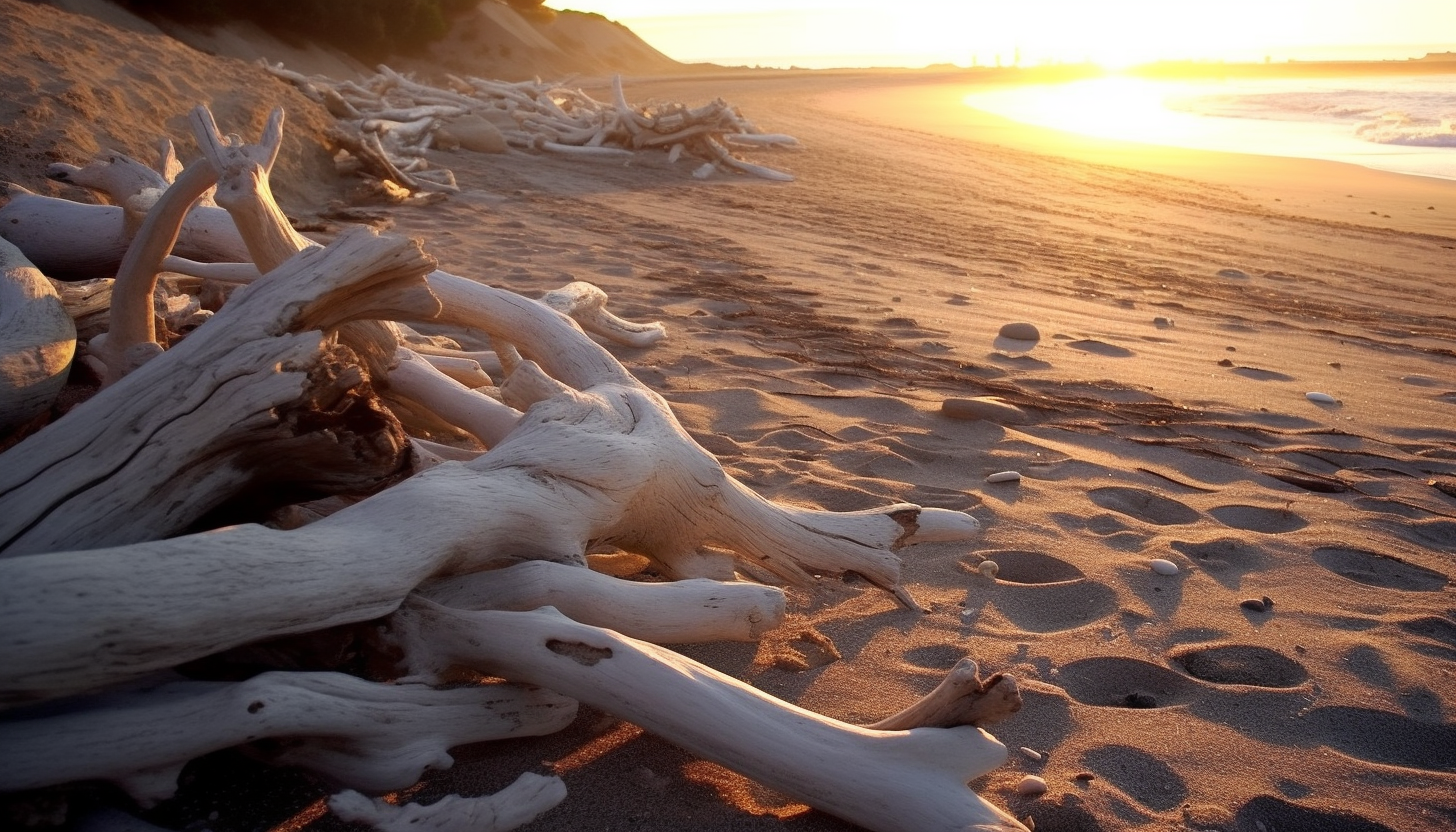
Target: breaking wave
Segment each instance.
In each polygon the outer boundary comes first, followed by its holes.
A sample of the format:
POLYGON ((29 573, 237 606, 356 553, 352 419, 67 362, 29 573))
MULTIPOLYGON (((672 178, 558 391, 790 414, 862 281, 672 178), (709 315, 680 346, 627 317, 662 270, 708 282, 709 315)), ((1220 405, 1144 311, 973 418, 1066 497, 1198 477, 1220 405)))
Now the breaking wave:
POLYGON ((1456 121, 1450 118, 1435 120, 1415 118, 1403 113, 1387 113, 1376 119, 1362 123, 1355 128, 1355 135, 1364 140, 1380 144, 1420 147, 1456 148, 1456 121))

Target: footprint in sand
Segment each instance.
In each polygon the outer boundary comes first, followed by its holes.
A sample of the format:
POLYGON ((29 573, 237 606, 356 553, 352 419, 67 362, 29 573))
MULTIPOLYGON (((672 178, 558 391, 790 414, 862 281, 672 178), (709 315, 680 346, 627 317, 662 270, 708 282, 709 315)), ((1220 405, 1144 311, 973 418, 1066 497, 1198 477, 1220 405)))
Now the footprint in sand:
POLYGON ((1239 589, 1243 574, 1267 568, 1269 560, 1259 548, 1239 538, 1222 538, 1211 541, 1197 543, 1173 540, 1170 547, 1186 556, 1217 581, 1230 589, 1239 589))
POLYGON ((1312 558, 1321 566, 1352 581, 1379 588, 1418 592, 1434 592, 1442 590, 1448 582, 1448 575, 1391 556, 1359 549, 1333 546, 1315 549, 1312 558))
POLYGON ((1308 678, 1308 673, 1301 664, 1271 649, 1250 645, 1228 644, 1193 648, 1176 654, 1172 658, 1172 663, 1194 678, 1217 684, 1244 685, 1272 688, 1292 688, 1303 684, 1308 678))
POLYGON ((1405 646, 1420 654, 1447 661, 1456 661, 1456 622, 1434 616, 1428 616, 1400 622, 1399 627, 1405 632, 1417 637, 1420 640, 1408 642, 1405 646))
POLYGON ((1276 509, 1246 505, 1227 505, 1210 509, 1209 513, 1219 522, 1232 528, 1268 534, 1279 534, 1295 531, 1306 527, 1308 523, 1303 517, 1286 509, 1276 509))
POLYGON ((1110 587, 1090 579, 1075 565, 1047 554, 1030 551, 1003 550, 980 553, 1000 566, 996 579, 997 589, 988 602, 1019 628, 1035 632, 1053 632, 1085 626, 1115 611, 1117 604, 1116 594, 1110 587))
POLYGON ((1262 830, 1319 830, 1323 832, 1396 832, 1391 828, 1358 815, 1342 812, 1328 812, 1292 803, 1276 797, 1267 795, 1254 798, 1243 805, 1236 814, 1233 828, 1240 832, 1262 830))
POLYGON ((1172 669, 1139 659, 1119 657, 1096 657, 1074 661, 1059 669, 1058 681, 1073 699, 1088 705, 1140 709, 1169 707, 1188 704, 1218 691, 1204 684, 1233 685, 1275 689, 1297 688, 1308 679, 1308 673, 1298 662, 1270 649, 1252 645, 1232 644, 1211 644, 1184 648, 1170 657, 1172 669))
POLYGON ((1132 350, 1100 341, 1088 339, 1067 342, 1066 346, 1077 350, 1107 357, 1122 358, 1136 355, 1132 350))
POLYGON ((1100 507, 1121 513, 1154 525, 1178 525, 1196 523, 1200 518, 1199 512, 1183 503, 1143 489, 1118 486, 1109 486, 1088 491, 1088 498, 1100 507))
POLYGON ((1154 811, 1168 811, 1180 806, 1190 793, 1183 778, 1166 763, 1144 750, 1124 745, 1107 745, 1090 749, 1082 754, 1081 761, 1084 766, 1119 789, 1128 796, 1154 811))
POLYGON ((1171 707, 1191 703, 1200 692, 1200 683, 1173 670, 1143 660, 1120 657, 1095 657, 1074 661, 1059 668, 1056 681, 1074 700, 1092 706, 1143 709, 1171 707))

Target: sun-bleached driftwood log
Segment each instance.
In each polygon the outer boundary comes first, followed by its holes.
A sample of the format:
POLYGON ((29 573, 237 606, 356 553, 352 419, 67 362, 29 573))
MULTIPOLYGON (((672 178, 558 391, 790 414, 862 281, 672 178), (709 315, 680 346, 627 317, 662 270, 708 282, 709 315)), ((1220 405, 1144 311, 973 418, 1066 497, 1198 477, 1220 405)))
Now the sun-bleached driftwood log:
MULTIPOLYGON (((125 209, 119 206, 89 204, 35 194, 15 184, 1 183, 10 200, 0 208, 0 235, 20 248, 32 262, 48 276, 64 279, 81 279, 113 276, 120 265, 136 227, 128 227, 125 209)), ((189 259, 208 262, 234 262, 248 259, 247 251, 226 212, 215 207, 197 206, 187 213, 174 252, 189 259)))
POLYGON ((395 422, 376 404, 357 356, 325 334, 349 320, 406 314, 426 316, 439 307, 421 285, 419 276, 434 264, 414 244, 356 228, 327 248, 311 249, 272 274, 239 291, 214 318, 183 341, 9 451, 0 467, 0 553, 8 556, 78 547, 112 546, 178 533, 222 500, 272 482, 318 493, 369 489, 405 471, 408 444, 395 422))
POLYGON ((920 726, 953 727, 959 725, 989 726, 1010 716, 1021 708, 1020 692, 1013 678, 1000 673, 981 680, 977 664, 971 658, 962 658, 933 691, 903 711, 867 726, 879 730, 905 730, 920 726))
POLYGON ((577 622, 612 629, 634 639, 661 644, 681 644, 720 641, 756 641, 783 623, 786 602, 782 590, 760 584, 699 579, 654 583, 621 580, 591 570, 544 561, 531 561, 500 569, 431 581, 420 588, 420 595, 445 606, 468 610, 531 610, 550 605, 577 622))
POLYGON ((178 238, 185 216, 200 194, 216 182, 216 173, 206 162, 197 162, 183 172, 174 183, 158 196, 133 238, 119 266, 112 290, 108 332, 91 339, 87 346, 88 355, 101 364, 102 386, 111 385, 164 350, 157 341, 153 299, 164 258, 170 253, 178 238))
POLYGON ((65 384, 76 348, 75 324, 51 282, 27 260, 17 247, 0 238, 0 431, 28 422, 48 410, 65 384))
POLYGON ((453 134, 469 132, 468 124, 496 124, 505 142, 517 148, 595 159, 631 159, 641 151, 669 151, 673 163, 685 152, 705 161, 707 171, 738 171, 779 181, 793 181, 792 174, 738 159, 729 148, 756 149, 791 146, 798 142, 784 134, 765 134, 721 98, 694 109, 675 102, 627 103, 620 75, 613 77, 610 102, 598 101, 580 89, 542 82, 509 82, 447 76, 451 88, 432 87, 380 65, 377 75, 360 83, 335 81, 323 76, 307 76, 261 60, 264 70, 289 82, 330 109, 341 122, 329 138, 336 148, 347 151, 371 177, 396 183, 409 191, 454 189, 454 176, 445 177, 444 187, 426 178, 437 174, 426 157, 426 148, 462 144, 453 134))
POLYGON ((275 762, 309 769, 349 788, 378 793, 416 784, 425 770, 451 768, 450 748, 480 741, 543 735, 561 730, 576 717, 577 702, 548 690, 512 684, 479 684, 440 690, 423 684, 379 684, 344 674, 273 671, 239 682, 171 681, 145 689, 86 697, 32 714, 21 711, 0 722, 0 791, 13 791, 92 779, 115 782, 143 807, 173 796, 184 763, 210 752, 268 738, 298 739, 270 752, 256 751, 275 762))
POLYGON ((641 726, 704 758, 719 763, 787 795, 876 832, 947 832, 1024 830, 1019 823, 968 788, 966 782, 1001 765, 1006 747, 976 726, 920 727, 891 731, 857 728, 796 707, 678 654, 613 632, 572 621, 550 608, 530 612, 466 611, 445 607, 414 596, 391 619, 390 639, 399 646, 413 678, 427 680, 457 665, 549 688, 641 726))
POLYGON ((474 436, 487 449, 499 442, 519 423, 521 415, 519 411, 476 390, 466 387, 411 350, 401 349, 396 353, 396 362, 389 372, 390 396, 409 398, 440 418, 474 436))
POLYGON ((575 281, 561 288, 548 292, 540 298, 540 302, 572 318, 586 330, 616 343, 637 347, 649 346, 665 337, 666 333, 665 327, 658 321, 644 324, 625 320, 608 311, 605 306, 607 299, 606 293, 592 284, 580 281, 575 281))
POLYGON ((330 810, 343 821, 368 824, 381 832, 508 832, 533 821, 566 798, 566 786, 560 778, 526 772, 505 789, 492 795, 471 798, 449 795, 428 806, 414 803, 398 806, 381 799, 373 799, 354 791, 340 792, 328 800, 330 810))

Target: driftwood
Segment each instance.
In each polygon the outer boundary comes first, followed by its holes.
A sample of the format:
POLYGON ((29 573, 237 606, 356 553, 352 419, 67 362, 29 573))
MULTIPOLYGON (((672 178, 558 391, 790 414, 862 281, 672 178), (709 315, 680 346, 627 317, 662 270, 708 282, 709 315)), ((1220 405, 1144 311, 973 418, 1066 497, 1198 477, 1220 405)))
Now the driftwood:
POLYGON ((367 824, 384 832, 507 832, 530 822, 565 799, 566 788, 561 778, 525 772, 505 790, 485 797, 467 798, 451 795, 427 806, 413 803, 398 807, 382 799, 372 799, 353 791, 342 792, 329 799, 329 808, 343 820, 367 824))
POLYGON ((357 357, 325 334, 345 321, 375 314, 403 295, 433 263, 409 242, 360 230, 347 234, 328 249, 309 250, 283 269, 237 293, 207 326, 9 451, 0 467, 0 554, 11 556, 66 548, 110 546, 175 534, 229 497, 273 483, 299 487, 301 493, 367 490, 403 471, 408 447, 396 423, 376 405, 357 357))
POLYGON ((380 793, 413 785, 427 769, 447 769, 453 763, 447 749, 472 742, 552 733, 565 727, 576 716, 577 702, 539 688, 494 683, 439 690, 422 684, 383 685, 343 674, 274 671, 240 682, 173 681, 139 690, 71 700, 63 710, 32 714, 23 711, 0 723, 0 792, 91 779, 114 781, 145 807, 169 798, 177 791, 177 777, 186 762, 208 752, 269 738, 303 739, 266 754, 275 762, 307 768, 351 788, 380 793))
POLYGON ((695 176, 701 178, 715 171, 738 171, 778 181, 793 181, 792 174, 739 159, 729 148, 759 149, 797 145, 791 136, 764 133, 721 98, 694 109, 675 102, 653 102, 637 106, 627 103, 620 76, 612 78, 612 102, 598 101, 582 90, 541 82, 511 82, 449 76, 450 89, 427 85, 380 65, 378 74, 360 83, 335 81, 323 76, 307 76, 261 60, 264 70, 293 84, 341 120, 329 139, 334 149, 346 152, 360 169, 374 178, 395 183, 407 191, 458 191, 450 171, 432 170, 425 154, 429 148, 480 147, 458 138, 484 130, 499 131, 501 141, 513 147, 585 158, 629 160, 641 151, 668 151, 672 163, 685 153, 705 161, 695 176))
POLYGON ((0 431, 25 423, 48 410, 65 384, 76 346, 76 330, 72 319, 50 281, 13 245, 0 238, 0 431))
MULTIPOLYGON (((978 796, 964 784, 1002 764, 1006 748, 975 725, 886 731, 858 728, 785 704, 750 686, 675 653, 606 630, 577 623, 548 608, 533 612, 468 612, 413 598, 392 620, 392 635, 417 678, 427 679, 460 664, 550 688, 625 719, 783 793, 870 829, 888 832, 953 832, 1021 829, 1014 819, 978 796)), ((1009 715, 1000 708, 990 708, 992 719, 1009 715)))
MULTIPOLYGON (((668 405, 583 330, 640 348, 663 336, 662 328, 613 317, 596 287, 574 283, 537 301, 437 270, 415 245, 358 229, 323 248, 292 231, 267 188, 281 113, 257 146, 224 139, 203 109, 192 118, 204 154, 151 203, 123 272, 155 278, 186 206, 211 178, 259 277, 243 266, 227 272, 244 283, 211 319, 175 344, 144 340, 157 355, 0 458, 0 568, 0 710, 0 791, 92 778, 114 780, 145 803, 171 795, 179 766, 192 756, 265 736, 295 737, 275 762, 310 768, 367 793, 399 788, 449 761, 448 747, 502 733, 436 716, 486 699, 521 717, 524 733, 554 730, 582 700, 821 809, 875 830, 1014 830, 1022 827, 964 785, 1002 762, 1006 749, 980 729, 1020 707, 1014 680, 961 665, 923 701, 871 727, 850 726, 794 707, 648 641, 755 640, 784 619, 785 593, 741 578, 737 570, 811 589, 831 575, 855 571, 915 609, 899 578, 899 548, 923 540, 964 540, 979 528, 968 514, 904 504, 845 514, 771 503, 735 480, 679 426, 668 405), (335 674, 267 673, 246 682, 153 682, 154 674, 264 640, 383 619, 376 654, 399 658, 400 682, 382 686, 335 674), (333 506, 297 507, 289 530, 246 523, 180 536, 213 507, 280 478, 286 487, 353 493, 333 506), (474 435, 485 453, 408 440, 368 391, 368 380, 388 377, 392 396, 474 435), (493 353, 432 365, 455 350, 379 320, 465 326, 490 336, 493 353), (618 549, 645 558, 668 583, 629 583, 589 571, 587 554, 618 549), (461 668, 555 691, 433 686, 459 677, 461 668), (411 445, 428 469, 377 492, 379 483, 405 471, 411 445), (430 729, 375 725, 418 712, 430 729), (372 430, 362 431, 348 413, 368 413, 372 430)), ((528 777, 499 795, 402 809, 346 793, 332 800, 336 813, 388 828, 515 828, 562 799, 560 780, 528 777)), ((686 126, 636 111, 633 132, 686 126)), ((134 317, 134 299, 115 314, 134 317)))

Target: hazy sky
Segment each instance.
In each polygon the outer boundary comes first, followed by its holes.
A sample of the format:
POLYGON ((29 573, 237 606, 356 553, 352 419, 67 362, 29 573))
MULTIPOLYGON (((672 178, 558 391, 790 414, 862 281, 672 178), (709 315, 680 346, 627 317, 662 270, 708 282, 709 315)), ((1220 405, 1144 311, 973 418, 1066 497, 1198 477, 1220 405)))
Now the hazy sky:
POLYGON ((1261 58, 1388 57, 1396 54, 1350 50, 1355 46, 1413 46, 1456 50, 1456 0, 1141 0, 886 0, 880 3, 822 0, 548 0, 548 5, 599 13, 625 24, 672 57, 682 60, 739 59, 739 63, 776 62, 799 56, 803 65, 827 65, 815 57, 896 56, 909 63, 1012 61, 1019 50, 1023 63, 1090 60, 1119 65, 1162 58, 1257 60, 1261 58))

